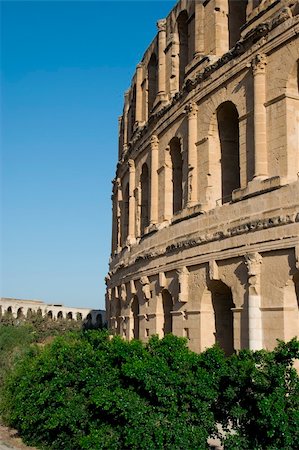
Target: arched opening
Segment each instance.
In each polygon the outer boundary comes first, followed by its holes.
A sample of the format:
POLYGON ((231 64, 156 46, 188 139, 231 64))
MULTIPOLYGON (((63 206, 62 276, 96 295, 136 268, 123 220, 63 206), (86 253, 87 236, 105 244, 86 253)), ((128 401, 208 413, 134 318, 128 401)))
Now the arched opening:
POLYGON ((228 101, 220 105, 217 110, 217 117, 218 131, 220 146, 221 178, 221 194, 222 204, 231 201, 233 190, 240 188, 240 172, 239 149, 239 117, 238 112, 234 104, 228 101))
POLYGON ((179 42, 179 88, 180 90, 184 82, 185 74, 185 69, 189 61, 188 35, 188 15, 186 9, 179 14, 177 21, 178 32, 179 42))
POLYGON ((136 86, 135 84, 131 92, 131 100, 128 113, 128 140, 129 142, 133 134, 135 122, 136 120, 135 115, 136 117, 136 86))
POLYGON ((102 328, 103 323, 102 316, 99 312, 96 316, 96 324, 97 328, 102 328))
POLYGON ((141 235, 143 235, 145 231, 146 227, 148 227, 149 223, 149 173, 147 163, 143 164, 142 169, 140 181, 141 189, 141 235))
POLYGON ((177 212, 182 210, 183 191, 182 186, 182 167, 183 163, 182 158, 180 139, 176 137, 171 140, 169 145, 170 147, 170 152, 172 168, 172 189, 173 197, 172 195, 173 207, 173 215, 177 212))
POLYGON ((125 246, 128 235, 129 219, 129 184, 128 182, 125 186, 123 193, 122 210, 122 246, 125 246))
POLYGON ((231 309, 235 307, 233 300, 231 289, 226 284, 221 281, 212 281, 209 286, 210 294, 206 291, 202 299, 201 309, 205 318, 205 322, 200 324, 204 327, 201 330, 201 337, 205 334, 204 339, 205 346, 210 346, 216 342, 217 342, 227 355, 234 353, 234 342, 233 319, 233 313, 231 309), (207 315, 203 312, 207 310, 207 315))
POLYGON ((229 0, 228 5, 229 10, 228 17, 229 41, 229 47, 230 49, 234 47, 236 43, 241 37, 241 33, 240 29, 246 22, 246 15, 247 1, 241 0, 229 0))
POLYGON ((8 316, 12 316, 12 308, 10 305, 7 309, 7 311, 6 311, 8 316))
POLYGON ((93 322, 92 321, 92 317, 91 313, 88 313, 86 317, 86 321, 89 323, 93 322))
POLYGON ((62 311, 59 311, 57 314, 57 318, 58 320, 62 320, 63 319, 63 315, 62 311))
POLYGON ((153 107, 155 99, 156 99, 158 87, 157 82, 157 58, 155 53, 153 53, 149 61, 148 66, 148 116, 149 116, 153 107))
POLYGON ((131 304, 132 322, 132 334, 134 339, 138 339, 139 337, 139 303, 138 298, 135 294, 134 296, 131 304))
POLYGON ((73 315, 72 312, 68 312, 66 316, 67 320, 72 320, 73 319, 73 315))
POLYGON ((30 308, 27 309, 27 314, 26 315, 27 319, 30 319, 31 318, 33 313, 32 314, 32 309, 30 308))
POLYGON ((52 311, 48 311, 47 314, 47 319, 49 320, 53 320, 53 315, 52 311))
POLYGON ((117 334, 120 334, 121 316, 121 300, 120 298, 116 298, 115 301, 115 310, 116 326, 116 330, 115 330, 117 334))
POLYGON ((18 307, 17 314, 17 318, 20 319, 24 318, 23 309, 21 306, 19 309, 18 307))
POLYGON ((163 318, 163 330, 164 336, 167 334, 172 333, 172 316, 171 312, 173 309, 173 300, 171 295, 168 290, 166 290, 166 289, 162 291, 162 298, 163 318))
POLYGON ((82 321, 82 313, 78 312, 77 312, 76 316, 76 320, 78 321, 82 321))
POLYGON ((38 317, 42 317, 42 312, 41 308, 38 308, 36 314, 38 317))

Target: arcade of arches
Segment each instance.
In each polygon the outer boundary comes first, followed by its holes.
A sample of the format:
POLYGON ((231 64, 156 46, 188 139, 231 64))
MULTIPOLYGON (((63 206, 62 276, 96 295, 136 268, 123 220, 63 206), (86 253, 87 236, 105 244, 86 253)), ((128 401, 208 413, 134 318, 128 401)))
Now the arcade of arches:
POLYGON ((277 338, 286 340, 299 335, 298 294, 299 288, 299 4, 293 0, 232 1, 228 0, 180 0, 165 19, 158 20, 156 35, 136 68, 130 88, 126 92, 119 130, 119 158, 113 183, 113 220, 111 257, 107 279, 106 309, 111 331, 129 339, 138 337, 145 341, 153 334, 163 335, 170 332, 188 338, 191 349, 200 351, 218 342, 228 355, 241 348, 274 348, 277 338))

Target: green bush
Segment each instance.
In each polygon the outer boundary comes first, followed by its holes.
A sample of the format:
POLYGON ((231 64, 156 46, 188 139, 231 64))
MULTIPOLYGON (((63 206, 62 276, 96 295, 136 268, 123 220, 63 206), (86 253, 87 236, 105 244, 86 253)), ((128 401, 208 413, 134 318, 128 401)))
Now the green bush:
MULTIPOLYGON (((170 335, 161 340, 153 336, 147 346, 138 341, 127 342, 117 337, 110 340, 106 333, 90 331, 82 335, 74 334, 58 338, 42 350, 35 351, 26 357, 16 368, 7 381, 2 413, 9 424, 17 428, 28 443, 54 449, 148 449, 204 449, 209 435, 216 431, 212 408, 218 394, 217 384, 219 377, 212 377, 201 362, 202 357, 188 350, 185 340, 170 335)), ((213 358, 222 360, 222 352, 217 349, 212 349, 213 358)))
POLYGON ((228 432, 224 441, 225 449, 275 450, 279 449, 292 450, 299 447, 299 378, 297 372, 292 366, 293 360, 299 357, 299 343, 295 338, 288 343, 281 342, 273 352, 263 350, 254 352, 243 350, 227 359, 225 372, 221 378, 219 393, 215 415, 226 431, 233 430, 233 432, 228 432))
POLYGON ((225 434, 220 436, 227 449, 274 450, 299 448, 299 379, 297 373, 292 367, 293 360, 299 356, 299 343, 294 339, 286 344, 281 342, 273 352, 243 350, 237 354, 227 358, 221 350, 216 346, 199 355, 189 350, 184 339, 168 335, 161 340, 153 336, 147 345, 135 340, 128 342, 118 337, 110 338, 107 332, 87 331, 66 334, 42 348, 32 348, 14 368, 5 383, 4 397, 1 406, 2 415, 8 424, 18 429, 21 435, 28 443, 47 449, 79 450, 84 449, 135 450, 199 450, 207 448, 207 437, 217 434, 217 423, 222 425, 225 434))

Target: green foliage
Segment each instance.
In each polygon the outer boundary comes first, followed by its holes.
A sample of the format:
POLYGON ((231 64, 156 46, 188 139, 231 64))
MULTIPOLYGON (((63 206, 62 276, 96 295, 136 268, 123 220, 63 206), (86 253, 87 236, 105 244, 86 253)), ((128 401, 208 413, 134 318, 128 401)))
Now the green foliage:
POLYGON ((292 361, 299 357, 299 343, 295 338, 288 343, 280 342, 273 352, 263 350, 255 352, 243 350, 227 359, 226 370, 221 379, 219 394, 216 411, 216 417, 222 424, 225 430, 234 430, 226 434, 225 449, 235 449, 240 448, 258 450, 290 449, 299 448, 299 380, 297 372, 292 366, 292 361))
POLYGON ((217 423, 222 425, 224 433, 221 437, 227 449, 278 450, 299 448, 299 378, 292 366, 293 360, 299 356, 299 342, 294 339, 288 343, 280 342, 273 352, 263 351, 253 352, 244 350, 226 359, 222 350, 216 346, 199 355, 192 352, 187 348, 186 340, 169 335, 160 341, 155 335, 146 345, 136 340, 128 342, 118 337, 110 338, 107 332, 91 331, 67 333, 42 348, 33 347, 16 365, 5 383, 5 393, 1 406, 1 412, 7 423, 16 428, 27 442, 45 449, 61 450, 101 449, 118 450, 195 450, 208 448, 207 437, 217 434, 217 423))
MULTIPOLYGON (((170 335, 161 340, 154 336, 147 346, 138 341, 127 342, 117 337, 110 340, 108 334, 90 331, 81 335, 73 334, 58 338, 44 349, 27 356, 17 367, 6 382, 5 401, 2 406, 2 412, 7 422, 18 429, 27 442, 52 449, 145 449, 149 450, 168 449, 200 449, 208 448, 206 442, 209 435, 215 431, 214 418, 210 408, 217 398, 217 377, 211 377, 201 363, 200 356, 188 350, 185 340, 170 335)), ((218 348, 209 352, 219 353, 218 348)))

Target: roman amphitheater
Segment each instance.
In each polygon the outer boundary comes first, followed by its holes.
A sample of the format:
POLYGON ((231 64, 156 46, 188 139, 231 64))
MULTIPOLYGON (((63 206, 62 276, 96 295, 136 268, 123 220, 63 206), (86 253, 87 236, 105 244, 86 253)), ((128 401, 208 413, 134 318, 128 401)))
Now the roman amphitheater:
POLYGON ((204 0, 180 0, 166 18, 157 22, 157 33, 137 67, 129 90, 125 93, 123 113, 119 120, 119 159, 113 186, 113 238, 109 273, 107 277, 106 309, 111 331, 128 339, 137 337, 145 341, 153 334, 164 335, 168 333, 187 337, 192 350, 201 351, 218 341, 228 355, 241 348, 259 349, 275 347, 277 338, 287 340, 298 334, 299 326, 298 298, 299 294, 299 95, 299 2, 294 0, 204 0))

